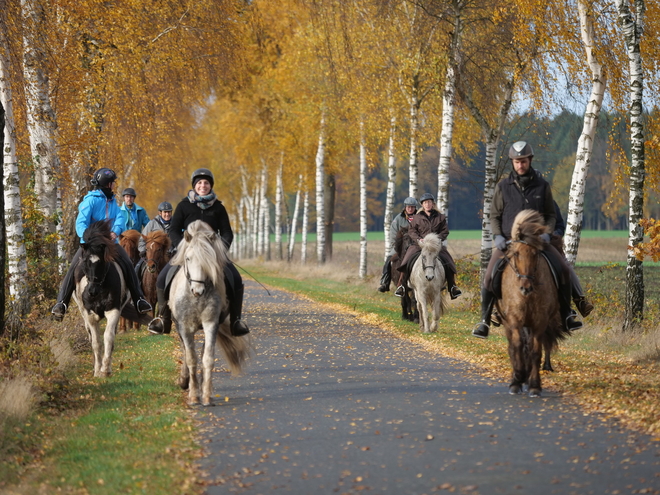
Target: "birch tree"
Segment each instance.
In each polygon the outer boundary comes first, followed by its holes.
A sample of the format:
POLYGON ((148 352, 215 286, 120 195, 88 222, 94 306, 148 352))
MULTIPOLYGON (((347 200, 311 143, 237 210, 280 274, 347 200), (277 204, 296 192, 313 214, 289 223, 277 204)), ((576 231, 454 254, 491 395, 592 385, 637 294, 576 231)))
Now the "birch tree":
MULTIPOLYGON (((0 17, 0 99, 5 115, 4 121, 3 172, 4 222, 6 235, 8 283, 13 316, 20 319, 27 311, 29 306, 29 301, 27 293, 27 263, 24 239, 18 169, 18 162, 16 154, 16 134, 13 109, 13 95, 11 81, 11 59, 6 24, 0 17)), ((5 3, 0 1, 0 6, 6 7, 5 3)))
POLYGON ((386 203, 384 218, 384 261, 389 255, 389 241, 390 229, 394 214, 394 198, 396 178, 397 173, 396 166, 395 137, 396 139, 396 116, 393 115, 390 120, 390 128, 388 150, 387 180, 386 203))
POLYGON ((303 208, 303 214, 301 232, 301 264, 306 264, 307 256, 308 227, 309 223, 309 192, 306 187, 304 191, 303 208))
POLYGON ((297 224, 300 208, 301 195, 303 184, 303 175, 299 175, 298 186, 296 192, 293 214, 291 218, 291 225, 289 230, 289 234, 287 254, 287 261, 290 262, 292 261, 293 257, 297 224))
POLYGON ((325 200, 324 196, 325 184, 325 113, 323 113, 320 122, 318 144, 317 152, 315 161, 316 167, 315 179, 316 187, 316 219, 317 241, 317 263, 324 264, 326 260, 325 239, 325 200))
POLYGON ((359 278, 365 278, 367 271, 367 189, 366 184, 367 164, 364 122, 360 122, 360 142, 359 165, 360 189, 360 204, 359 208, 360 216, 360 250, 359 273, 359 278))
POLYGON ((619 23, 624 39, 628 58, 630 89, 630 104, 629 108, 631 152, 629 198, 629 236, 626 272, 626 301, 623 328, 624 331, 632 329, 640 323, 644 315, 644 291, 643 264, 635 255, 635 249, 643 240, 644 233, 640 221, 643 216, 645 168, 644 143, 643 100, 644 83, 642 59, 640 45, 643 29, 645 6, 644 0, 634 0, 634 14, 630 9, 629 0, 615 0, 615 5, 618 13, 619 23))
POLYGON ((284 196, 282 175, 283 173, 283 166, 284 156, 283 158, 283 151, 280 156, 280 163, 277 171, 276 180, 275 218, 274 224, 275 238, 275 247, 278 260, 283 260, 282 232, 282 212, 284 196))
POLYGON ((605 69, 597 54, 594 23, 592 7, 583 0, 578 0, 577 4, 580 23, 580 30, 586 56, 586 62, 590 68, 592 85, 591 92, 584 114, 582 133, 578 141, 576 160, 571 182, 568 211, 565 234, 563 240, 566 257, 569 263, 575 264, 581 235, 586 187, 586 182, 589 170, 595 137, 606 88, 607 77, 605 69))

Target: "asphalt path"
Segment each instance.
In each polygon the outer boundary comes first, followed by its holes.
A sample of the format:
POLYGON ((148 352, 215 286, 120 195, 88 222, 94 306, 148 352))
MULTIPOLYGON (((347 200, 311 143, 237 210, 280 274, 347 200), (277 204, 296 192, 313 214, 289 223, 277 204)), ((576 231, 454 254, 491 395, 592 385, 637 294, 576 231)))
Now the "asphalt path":
POLYGON ((243 376, 230 378, 219 360, 214 377, 215 407, 195 409, 200 441, 206 452, 198 464, 208 495, 234 493, 257 494, 421 494, 444 493, 495 494, 609 494, 660 493, 660 440, 620 428, 615 421, 584 413, 569 400, 546 390, 541 398, 508 395, 507 383, 480 376, 477 370, 460 361, 443 357, 379 328, 363 324, 357 318, 279 290, 270 290, 271 296, 255 284, 247 282, 245 316, 250 325, 256 353, 243 376))

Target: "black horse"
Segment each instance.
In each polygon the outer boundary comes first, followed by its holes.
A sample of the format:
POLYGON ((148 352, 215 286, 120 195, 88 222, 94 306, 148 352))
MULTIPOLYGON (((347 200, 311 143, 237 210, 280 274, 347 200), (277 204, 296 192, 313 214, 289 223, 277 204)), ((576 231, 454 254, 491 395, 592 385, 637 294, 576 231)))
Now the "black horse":
MULTIPOLYGON (((392 256, 391 263, 391 274, 392 280, 397 281, 402 273, 398 269, 407 250, 414 242, 408 234, 408 228, 401 228, 397 233, 394 243, 394 247, 396 254, 392 256)), ((402 319, 419 323, 419 312, 413 291, 406 286, 405 294, 401 299, 402 315, 402 319)))
POLYGON ((92 224, 83 235, 81 259, 75 270, 76 289, 73 296, 82 314, 92 345, 94 356, 94 376, 109 376, 111 372, 111 361, 116 331, 122 309, 129 300, 125 281, 119 265, 114 261, 117 256, 117 246, 111 238, 109 221, 100 221, 92 224), (101 341, 100 321, 106 317, 106 328, 101 341))

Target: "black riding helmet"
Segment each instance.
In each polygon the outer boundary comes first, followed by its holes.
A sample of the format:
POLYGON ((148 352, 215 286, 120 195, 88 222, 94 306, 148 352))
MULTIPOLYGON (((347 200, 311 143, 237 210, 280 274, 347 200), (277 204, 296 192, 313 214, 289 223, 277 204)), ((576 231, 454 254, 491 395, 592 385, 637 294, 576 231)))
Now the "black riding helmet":
POLYGON ((158 211, 169 211, 171 212, 173 210, 172 205, 168 202, 161 202, 158 206, 158 211))
POLYGON ((213 174, 209 169, 203 168, 199 168, 192 173, 191 180, 192 186, 194 190, 195 185, 199 180, 204 179, 208 180, 212 189, 214 185, 214 178, 213 174))
POLYGON ((116 173, 112 170, 108 168, 101 168, 94 173, 93 177, 90 182, 94 186, 101 188, 107 188, 111 183, 116 181, 117 179, 116 173))
POLYGON ((127 188, 122 192, 122 196, 129 195, 136 197, 137 195, 134 189, 132 188, 127 188))
POLYGON ((424 193, 420 198, 420 203, 422 203, 427 200, 432 200, 435 204, 435 198, 432 194, 428 193, 424 193))
POLYGON ((511 160, 515 159, 530 158, 530 160, 534 157, 534 153, 531 145, 524 141, 518 141, 513 144, 510 148, 509 153, 509 157, 511 160))

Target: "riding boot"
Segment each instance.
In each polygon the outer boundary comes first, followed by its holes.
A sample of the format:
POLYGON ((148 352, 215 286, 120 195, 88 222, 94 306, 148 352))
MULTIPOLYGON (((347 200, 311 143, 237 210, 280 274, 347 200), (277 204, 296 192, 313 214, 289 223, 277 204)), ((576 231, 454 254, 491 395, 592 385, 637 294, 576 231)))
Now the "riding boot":
POLYGON ((51 315, 54 320, 58 321, 62 321, 69 306, 72 295, 75 289, 75 269, 79 262, 82 252, 82 248, 79 248, 73 258, 70 266, 62 282, 58 295, 57 302, 51 310, 51 315))
POLYGON ((245 335, 249 333, 249 329, 245 322, 241 320, 244 291, 244 286, 242 283, 236 287, 233 294, 229 299, 230 323, 231 335, 237 337, 245 335))
POLYGON ((446 279, 448 291, 451 299, 453 300, 459 297, 463 292, 456 286, 455 281, 455 275, 452 271, 445 268, 446 279))
POLYGON ((571 309, 570 302, 571 304, 571 284, 570 283, 564 283, 560 285, 558 294, 559 298, 560 314, 562 323, 566 330, 573 331, 582 328, 584 324, 580 320, 575 318, 575 314, 571 309))
POLYGON ((386 292, 390 290, 391 276, 391 256, 388 256, 384 264, 381 277, 380 282, 378 289, 379 292, 386 292))
POLYGON ((583 317, 586 317, 593 311, 594 307, 592 303, 587 300, 585 296, 581 284, 572 266, 570 269, 571 289, 573 301, 578 310, 583 317))
POLYGON ((394 293, 394 295, 398 297, 403 297, 405 294, 405 290, 406 274, 407 273, 402 271, 400 274, 396 289, 394 293))
POLYGON ((157 334, 170 334, 172 324, 171 315, 171 311, 169 307, 165 289, 157 288, 158 312, 157 316, 150 322, 147 328, 150 333, 157 334))
POLYGON ((116 260, 122 270, 128 288, 130 292, 136 311, 141 314, 145 314, 153 310, 149 302, 145 299, 135 270, 130 259, 125 251, 121 246, 118 246, 118 255, 116 260))
POLYGON ((495 299, 494 295, 489 289, 482 288, 481 293, 481 313, 482 321, 473 329, 472 334, 473 336, 484 339, 488 337, 489 332, 491 315, 495 299))

